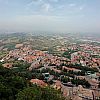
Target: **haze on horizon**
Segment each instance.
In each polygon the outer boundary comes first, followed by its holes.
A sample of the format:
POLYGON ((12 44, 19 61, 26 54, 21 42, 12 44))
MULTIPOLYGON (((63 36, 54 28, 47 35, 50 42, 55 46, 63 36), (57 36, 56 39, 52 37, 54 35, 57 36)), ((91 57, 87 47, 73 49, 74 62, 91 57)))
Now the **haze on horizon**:
POLYGON ((0 0, 0 32, 31 32, 38 31, 63 32, 78 32, 100 33, 100 0, 0 0))

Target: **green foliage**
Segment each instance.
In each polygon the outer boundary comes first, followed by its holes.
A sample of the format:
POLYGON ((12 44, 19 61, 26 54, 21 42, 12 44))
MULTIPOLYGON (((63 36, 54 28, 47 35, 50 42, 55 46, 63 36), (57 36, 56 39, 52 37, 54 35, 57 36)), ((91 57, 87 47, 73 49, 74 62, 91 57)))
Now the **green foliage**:
POLYGON ((13 92, 11 88, 8 87, 1 83, 0 84, 0 100, 14 100, 13 92))
POLYGON ((5 45, 4 44, 4 48, 8 48, 8 50, 12 50, 15 49, 15 44, 14 43, 10 43, 5 45))
POLYGON ((74 50, 69 49, 69 50, 64 52, 62 55, 63 57, 67 57, 65 58, 71 59, 71 54, 78 51, 74 50))
POLYGON ((86 86, 84 87, 89 88, 91 86, 88 81, 84 80, 86 79, 81 80, 76 78, 77 79, 73 79, 71 80, 72 84, 75 84, 76 86, 81 85, 86 86))
MULTIPOLYGON (((0 78, 0 100, 64 100, 63 97, 62 97, 60 92, 53 89, 49 87, 43 88, 39 87, 35 85, 33 85, 27 80, 25 79, 27 78, 26 75, 29 75, 30 71, 28 74, 28 71, 24 71, 26 72, 22 74, 21 72, 19 73, 15 71, 13 70, 15 69, 8 69, 1 66, 0 67, 0 75, 1 73, 0 78)), ((37 73, 38 76, 35 76, 41 79, 42 78, 43 78, 41 73, 39 74, 37 73)))
POLYGON ((75 68, 81 70, 85 72, 87 71, 91 71, 92 73, 97 72, 98 72, 98 69, 96 68, 91 68, 86 66, 82 66, 79 64, 74 64, 76 65, 71 64, 69 65, 63 65, 70 68, 75 68))
POLYGON ((41 96, 40 88, 39 88, 35 86, 33 87, 26 88, 18 93, 17 98, 16 100, 41 100, 39 99, 41 96))
POLYGON ((38 87, 34 85, 35 86, 26 88, 18 93, 17 98, 17 100, 64 100, 64 99, 61 95, 61 93, 49 87, 43 88, 38 87))
POLYGON ((21 90, 25 87, 27 86, 27 82, 26 82, 25 78, 18 76, 19 75, 15 73, 10 69, 5 68, 1 66, 0 67, 0 75, 1 73, 0 78, 0 99, 3 100, 15 100, 15 95, 21 90))
POLYGON ((61 77, 61 81, 64 83, 66 83, 70 81, 70 79, 66 77, 61 77))

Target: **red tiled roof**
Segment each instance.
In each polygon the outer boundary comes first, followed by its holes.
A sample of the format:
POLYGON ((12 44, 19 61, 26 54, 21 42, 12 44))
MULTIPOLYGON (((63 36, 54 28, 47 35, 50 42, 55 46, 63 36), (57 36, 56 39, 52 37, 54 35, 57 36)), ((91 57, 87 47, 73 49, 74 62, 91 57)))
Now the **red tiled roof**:
POLYGON ((31 83, 39 85, 40 87, 44 87, 48 85, 47 84, 41 80, 37 79, 31 79, 30 81, 31 83))

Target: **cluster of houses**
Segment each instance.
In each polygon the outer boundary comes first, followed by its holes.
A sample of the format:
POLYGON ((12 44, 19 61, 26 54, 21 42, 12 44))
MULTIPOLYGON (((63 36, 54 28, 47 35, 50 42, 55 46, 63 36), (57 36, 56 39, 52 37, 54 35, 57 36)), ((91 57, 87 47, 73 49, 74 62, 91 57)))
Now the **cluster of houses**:
MULTIPOLYGON (((100 48, 98 47, 94 47, 87 45, 80 45, 80 46, 83 51, 78 51, 71 54, 71 60, 67 59, 69 58, 55 56, 51 54, 47 54, 49 53, 45 51, 36 50, 32 50, 31 46, 30 45, 26 46, 24 46, 21 44, 17 44, 16 47, 16 49, 10 51, 5 57, 0 60, 2 62, 9 62, 2 65, 5 67, 10 68, 14 67, 13 66, 13 63, 8 63, 14 60, 22 61, 27 62, 31 64, 32 65, 28 67, 29 71, 32 71, 33 69, 37 69, 40 70, 50 68, 48 69, 55 71, 53 72, 61 73, 63 69, 65 69, 69 71, 81 72, 81 70, 74 68, 70 68, 66 66, 63 66, 62 69, 61 69, 56 68, 63 64, 65 65, 73 63, 81 63, 83 67, 84 66, 94 67, 98 68, 100 65, 100 58, 95 56, 92 57, 92 54, 99 55, 100 55, 100 48), (91 51, 92 52, 87 52, 87 51, 91 51)), ((80 85, 78 87, 71 85, 70 86, 70 82, 68 83, 69 85, 65 86, 61 81, 57 79, 58 80, 53 80, 54 78, 54 76, 49 74, 50 73, 44 73, 45 78, 46 78, 53 81, 52 87, 58 90, 61 90, 62 94, 67 98, 69 97, 70 99, 75 100, 100 100, 100 91, 98 87, 99 82, 100 74, 99 72, 92 74, 88 71, 85 76, 75 76, 80 79, 85 79, 90 83, 92 87, 90 89, 86 89, 80 85)), ((48 86, 49 85, 42 80, 36 79, 32 79, 29 81, 33 84, 36 84, 42 87, 48 86)), ((73 46, 69 48, 71 49, 75 49, 77 48, 73 46)))
MULTIPOLYGON (((77 63, 82 65, 83 66, 94 67, 98 68, 100 65, 100 46, 95 46, 87 44, 82 44, 77 47, 78 48, 81 50, 78 50, 78 51, 71 54, 71 62, 73 63, 77 63)), ((77 48, 72 48, 72 49, 76 49, 77 48)))

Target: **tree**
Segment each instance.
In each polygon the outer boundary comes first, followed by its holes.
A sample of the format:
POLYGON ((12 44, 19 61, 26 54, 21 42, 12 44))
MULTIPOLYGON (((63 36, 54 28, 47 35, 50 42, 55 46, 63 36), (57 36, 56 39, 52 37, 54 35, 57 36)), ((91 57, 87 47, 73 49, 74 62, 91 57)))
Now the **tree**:
POLYGON ((8 87, 1 83, 0 84, 0 100, 14 100, 13 92, 11 88, 8 87))
MULTIPOLYGON (((64 100, 63 97, 62 97, 60 92, 53 89, 49 87, 43 88, 39 87, 35 85, 32 85, 29 81, 28 79, 27 81, 27 73, 23 73, 23 75, 21 72, 17 72, 11 69, 3 68, 5 67, 0 66, 0 75, 1 73, 0 78, 0 100, 64 100)), ((43 77, 41 73, 39 74, 38 72, 34 72, 34 75, 35 73, 37 78, 37 74, 40 79, 44 78, 43 77)), ((32 75, 33 77, 33 74, 32 75)), ((29 76, 30 78, 30 75, 29 76)))
POLYGON ((86 86, 84 87, 89 88, 91 86, 88 81, 84 80, 86 79, 81 80, 76 78, 77 79, 72 79, 71 82, 77 86, 80 85, 86 86))
POLYGON ((58 91, 52 88, 48 87, 44 88, 42 88, 42 98, 40 99, 45 100, 65 100, 61 95, 60 91, 58 91))
POLYGON ((70 79, 66 77, 62 77, 61 80, 63 83, 66 83, 70 81, 70 79))
POLYGON ((26 80, 23 78, 19 76, 13 76, 11 77, 7 80, 9 84, 9 87, 11 85, 13 87, 17 89, 24 89, 22 88, 26 87, 27 83, 26 85, 26 80))
POLYGON ((17 98, 16 100, 42 100, 40 99, 41 97, 41 92, 37 86, 33 86, 35 87, 30 87, 26 88, 18 93, 17 98))
POLYGON ((15 100, 16 99, 15 96, 17 93, 25 87, 27 87, 28 82, 27 82, 25 78, 18 76, 18 72, 17 74, 13 72, 13 70, 5 68, 1 66, 0 67, 0 75, 1 73, 0 78, 0 100, 15 100))
POLYGON ((30 87, 26 88, 18 93, 17 98, 16 100, 64 100, 64 98, 62 97, 60 92, 49 87, 43 88, 39 87, 35 85, 32 87, 30 87))

